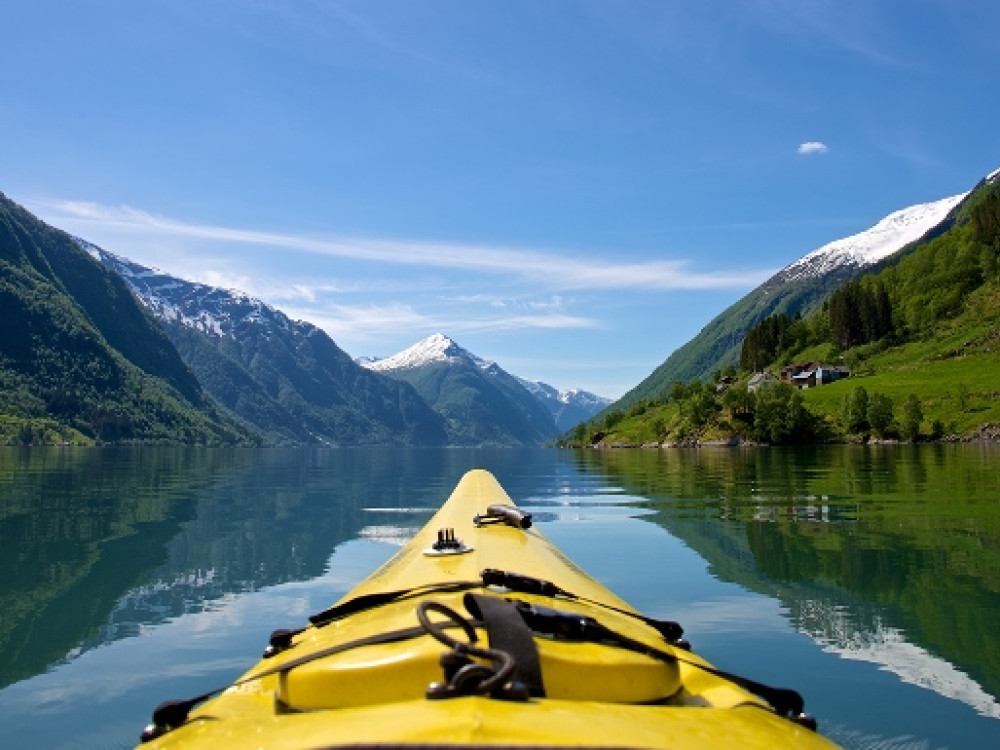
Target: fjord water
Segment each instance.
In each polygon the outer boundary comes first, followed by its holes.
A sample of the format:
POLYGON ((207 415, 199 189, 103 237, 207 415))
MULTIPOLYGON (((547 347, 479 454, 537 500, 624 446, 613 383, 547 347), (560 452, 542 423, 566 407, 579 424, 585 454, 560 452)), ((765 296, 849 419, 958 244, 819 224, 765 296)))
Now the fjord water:
POLYGON ((257 659, 272 629, 296 626, 344 594, 418 529, 469 468, 488 467, 520 505, 533 512, 538 528, 598 579, 649 615, 680 620, 696 650, 724 669, 800 691, 825 734, 846 747, 951 748, 1000 747, 1000 445, 930 445, 926 446, 830 446, 805 448, 590 451, 502 450, 91 448, 0 448, 0 744, 11 747, 129 748, 160 700, 193 696, 228 683, 257 659))

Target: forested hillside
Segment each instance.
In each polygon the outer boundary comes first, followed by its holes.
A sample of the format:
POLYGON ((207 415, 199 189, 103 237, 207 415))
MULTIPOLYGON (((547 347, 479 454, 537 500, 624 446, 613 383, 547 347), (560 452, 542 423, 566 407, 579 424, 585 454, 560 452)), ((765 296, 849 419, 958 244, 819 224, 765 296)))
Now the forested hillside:
POLYGON ((906 253, 908 248, 948 230, 954 223, 966 196, 962 194, 893 212, 867 230, 829 243, 809 253, 780 271, 717 316, 697 335, 674 352, 646 378, 610 407, 614 410, 621 410, 668 390, 675 381, 706 380, 717 370, 736 364, 739 360, 742 342, 749 329, 771 315, 804 316, 817 309, 834 289, 877 266, 887 258, 906 253))
POLYGON ((173 441, 204 444, 254 442, 257 437, 246 427, 220 410, 208 399, 159 326, 147 314, 121 279, 88 256, 67 234, 48 226, 0 193, 0 319, 4 323, 0 336, 0 442, 31 443, 72 442, 173 441))
POLYGON ((1000 179, 982 183, 963 204, 949 230, 906 250, 875 270, 836 288, 811 315, 775 314, 748 329, 741 346, 739 367, 719 369, 709 381, 678 382, 652 397, 606 414, 565 437, 569 442, 644 443, 752 440, 773 443, 831 440, 896 439, 913 440, 1000 435, 1000 179), (768 371, 780 380, 781 367, 796 363, 815 363, 848 368, 852 377, 801 391, 784 382, 751 391, 747 388, 754 373, 768 371))
POLYGON ((502 446, 537 445, 553 440, 558 434, 553 417, 539 401, 511 376, 495 367, 493 372, 485 372, 473 363, 462 361, 431 362, 419 368, 390 371, 387 375, 410 384, 447 422, 450 435, 456 444, 502 446))

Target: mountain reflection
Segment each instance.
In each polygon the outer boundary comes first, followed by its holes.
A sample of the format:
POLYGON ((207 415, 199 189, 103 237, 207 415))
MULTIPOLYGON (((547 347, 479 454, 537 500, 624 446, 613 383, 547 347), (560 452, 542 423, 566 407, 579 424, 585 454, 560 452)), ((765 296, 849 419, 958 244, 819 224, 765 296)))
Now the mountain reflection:
POLYGON ((1000 646, 995 625, 1000 609, 1000 483, 996 470, 1000 447, 993 445, 953 445, 949 446, 836 446, 799 449, 628 451, 589 451, 580 454, 581 466, 614 476, 627 490, 651 499, 646 506, 657 512, 642 518, 660 525, 708 561, 712 575, 780 600, 795 627, 841 657, 872 662, 908 681, 969 704, 983 715, 1000 717, 1000 646))
POLYGON ((0 448, 0 565, 6 574, 0 579, 0 688, 111 641, 142 634, 144 630, 183 615, 214 609, 230 597, 287 582, 316 578, 337 560, 330 558, 338 544, 357 538, 398 544, 410 536, 442 502, 465 471, 486 461, 514 496, 537 493, 539 474, 559 481, 561 465, 569 460, 553 452, 508 449, 503 451, 395 449, 210 449, 162 447, 50 448, 0 448))
POLYGON ((896 675, 904 682, 932 690, 945 697, 965 703, 984 716, 1000 718, 1000 703, 967 674, 946 660, 909 641, 906 633, 887 623, 880 609, 860 604, 851 608, 832 600, 802 598, 788 602, 791 619, 797 629, 807 634, 828 651, 846 659, 873 663, 896 675))
MULTIPOLYGON (((371 461, 356 461, 335 452, 171 449, 104 449, 5 451, 0 462, 0 491, 6 499, 0 514, 0 562, 8 572, 0 588, 0 686, 28 677, 63 659, 177 617, 208 608, 225 596, 322 574, 337 543, 356 537, 364 522, 361 507, 372 488, 371 461)), ((406 492, 406 483, 393 489, 406 492)))

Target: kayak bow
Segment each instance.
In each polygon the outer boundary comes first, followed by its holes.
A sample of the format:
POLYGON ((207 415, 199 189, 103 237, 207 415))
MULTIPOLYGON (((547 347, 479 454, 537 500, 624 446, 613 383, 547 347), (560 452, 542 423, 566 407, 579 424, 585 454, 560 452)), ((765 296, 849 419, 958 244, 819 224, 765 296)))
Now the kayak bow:
POLYGON ((805 713, 798 692, 769 686, 719 670, 691 652, 679 624, 643 616, 580 569, 532 526, 531 515, 516 507, 494 477, 484 469, 467 472, 443 506, 408 544, 334 606, 311 617, 308 626, 273 633, 263 659, 232 685, 191 699, 162 703, 142 737, 148 748, 238 747, 460 747, 695 748, 725 743, 746 748, 832 748, 805 713))

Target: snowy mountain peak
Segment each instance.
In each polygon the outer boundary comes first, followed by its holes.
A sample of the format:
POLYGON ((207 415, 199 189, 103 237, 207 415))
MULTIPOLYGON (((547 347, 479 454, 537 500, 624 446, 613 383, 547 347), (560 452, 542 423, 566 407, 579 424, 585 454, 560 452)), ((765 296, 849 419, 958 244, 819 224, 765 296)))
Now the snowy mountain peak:
POLYGON ((559 390, 544 382, 528 380, 517 376, 518 381, 531 393, 544 402, 549 401, 565 405, 576 406, 596 412, 610 404, 612 400, 578 388, 563 390, 559 390))
POLYGON ((559 401, 564 404, 570 405, 574 405, 593 409, 595 413, 612 403, 612 399, 596 395, 596 394, 580 389, 570 389, 568 390, 559 392, 559 401))
POLYGON ((484 370, 494 367, 495 363, 483 360, 470 353, 444 334, 436 333, 396 354, 382 359, 357 359, 358 363, 369 369, 381 372, 412 369, 439 362, 451 362, 465 360, 484 370))
POLYGON ((281 312, 261 301, 237 290, 229 290, 179 279, 158 270, 146 267, 110 252, 79 238, 74 238, 79 246, 100 262, 116 271, 150 310, 161 320, 175 322, 214 337, 233 337, 238 326, 259 325, 285 330, 295 327, 308 335, 313 327, 309 324, 291 321, 281 312))
POLYGON ((869 229, 857 234, 831 242, 809 253, 785 268, 781 275, 785 281, 806 278, 816 278, 824 275, 839 267, 848 265, 858 267, 874 264, 899 250, 908 244, 917 240, 944 220, 950 211, 966 197, 966 193, 932 202, 917 205, 891 213, 869 229))

